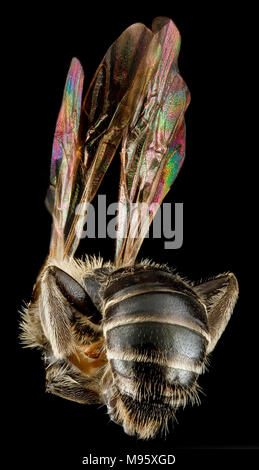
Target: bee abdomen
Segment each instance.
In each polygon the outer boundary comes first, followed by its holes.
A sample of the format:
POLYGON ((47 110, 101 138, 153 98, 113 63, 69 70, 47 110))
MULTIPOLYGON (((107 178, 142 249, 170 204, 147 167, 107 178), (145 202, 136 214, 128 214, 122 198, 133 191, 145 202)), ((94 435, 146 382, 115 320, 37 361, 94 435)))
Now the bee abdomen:
POLYGON ((107 357, 111 362, 112 369, 117 381, 120 384, 119 389, 132 396, 139 394, 135 386, 136 382, 149 384, 154 383, 154 378, 164 390, 168 387, 179 385, 184 387, 190 387, 196 380, 198 375, 202 372, 204 360, 206 353, 206 341, 204 337, 198 333, 188 328, 178 325, 154 322, 137 323, 122 325, 111 329, 106 333, 107 357), (126 377, 129 381, 124 381, 126 377), (160 378, 158 382, 158 375, 160 378))
POLYGON ((205 307, 193 297, 179 292, 161 291, 137 293, 132 292, 127 298, 118 298, 109 300, 106 305, 103 328, 107 343, 108 353, 114 351, 135 354, 141 358, 146 355, 148 360, 154 356, 160 356, 169 361, 174 356, 185 356, 199 362, 200 357, 209 338, 205 307))
POLYGON ((198 375, 203 372, 207 346, 209 339, 206 308, 192 291, 171 275, 160 272, 151 272, 135 273, 111 284, 104 294, 104 321, 103 328, 106 344, 107 358, 110 362, 115 384, 123 402, 127 402, 126 396, 133 401, 146 402, 176 406, 183 404, 187 394, 193 387, 197 380, 198 375))
POLYGON ((192 371, 168 366, 164 366, 151 362, 142 362, 122 360, 111 360, 112 371, 116 378, 116 382, 122 396, 128 396, 137 401, 144 401, 149 402, 155 405, 163 404, 175 407, 185 404, 189 392, 197 381, 198 373, 192 371))
POLYGON ((105 311, 104 333, 118 326, 128 324, 150 322, 156 322, 170 325, 170 324, 183 326, 200 334, 209 340, 206 312, 204 306, 196 299, 187 294, 170 290, 162 287, 159 291, 154 290, 152 291, 135 293, 131 292, 123 296, 112 299, 106 302, 105 311))
POLYGON ((147 321, 145 322, 139 322, 117 326, 106 331, 106 341, 108 353, 108 359, 118 359, 123 357, 126 359, 133 359, 135 358, 145 362, 149 361, 161 363, 164 361, 171 363, 175 358, 178 362, 187 358, 187 362, 192 362, 198 365, 203 359, 205 353, 207 341, 202 335, 189 328, 175 324, 147 321))
POLYGON ((107 357, 111 362, 113 372, 116 376, 120 390, 131 396, 138 394, 137 387, 133 388, 137 381, 148 384, 159 372, 164 389, 173 387, 178 384, 184 387, 190 386, 195 382, 203 367, 208 339, 206 320, 203 310, 203 306, 195 299, 181 293, 163 292, 159 291, 134 295, 118 302, 108 304, 105 313, 104 331, 107 349, 107 357))

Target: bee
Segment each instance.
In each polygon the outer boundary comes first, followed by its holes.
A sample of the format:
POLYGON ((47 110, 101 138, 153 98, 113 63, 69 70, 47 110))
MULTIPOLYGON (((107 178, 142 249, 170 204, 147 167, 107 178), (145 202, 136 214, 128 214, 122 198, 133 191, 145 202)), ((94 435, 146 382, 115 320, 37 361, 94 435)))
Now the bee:
POLYGON ((180 32, 169 18, 159 17, 153 21, 152 30, 139 23, 132 25, 111 45, 96 72, 82 101, 84 74, 80 63, 75 57, 71 62, 54 136, 49 187, 45 203, 54 218, 49 253, 40 271, 34 287, 31 301, 22 313, 22 340, 26 346, 41 349, 46 369, 46 391, 82 404, 105 403, 111 420, 123 426, 125 433, 144 439, 152 438, 159 432, 166 431, 178 408, 199 401, 198 377, 205 371, 208 355, 213 351, 231 316, 238 294, 238 283, 233 273, 223 273, 205 282, 196 284, 185 280, 166 265, 160 265, 148 260, 136 261, 143 240, 158 209, 181 168, 185 154, 185 128, 184 115, 190 100, 189 91, 179 72, 177 62, 180 46, 180 32), (87 211, 120 145, 120 174, 115 257, 113 262, 105 262, 100 258, 86 256, 84 260, 74 257, 81 237, 87 211), (143 203, 148 210, 135 212, 143 203))

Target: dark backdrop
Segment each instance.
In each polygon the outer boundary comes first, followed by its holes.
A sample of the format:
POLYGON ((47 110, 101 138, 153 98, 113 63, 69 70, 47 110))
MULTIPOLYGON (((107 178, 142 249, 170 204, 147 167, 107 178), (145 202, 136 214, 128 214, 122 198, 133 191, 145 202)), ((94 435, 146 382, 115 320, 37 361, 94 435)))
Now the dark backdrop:
MULTIPOLYGON (((250 152, 248 148, 247 107, 251 84, 244 70, 247 45, 245 39, 247 23, 243 10, 210 3, 210 7, 181 5, 176 2, 139 9, 128 5, 84 5, 73 1, 69 6, 60 7, 59 12, 43 5, 34 10, 17 10, 8 17, 12 39, 12 58, 14 69, 14 135, 10 145, 13 155, 10 161, 12 168, 11 179, 15 192, 14 226, 10 232, 12 267, 15 261, 15 287, 9 296, 8 314, 11 318, 14 343, 8 350, 8 359, 12 361, 8 399, 8 423, 10 438, 19 461, 30 467, 43 462, 54 468, 79 468, 82 457, 91 453, 98 456, 136 454, 175 454, 178 468, 188 461, 200 466, 209 464, 211 458, 221 464, 227 459, 247 461, 253 457, 251 449, 259 445, 254 426, 258 418, 257 387, 255 381, 257 366, 256 354, 257 332, 256 316, 247 261, 254 261, 249 251, 253 223, 251 205, 253 201, 248 169, 250 152), (187 154, 185 163, 165 202, 184 202, 184 242, 181 249, 169 251, 163 248, 163 240, 146 240, 139 256, 151 257, 158 262, 167 262, 191 280, 198 280, 229 270, 235 273, 240 284, 240 297, 228 327, 212 355, 210 369, 200 380, 204 393, 200 407, 188 407, 178 413, 178 423, 166 439, 142 442, 124 434, 122 428, 109 421, 105 407, 82 406, 45 393, 43 366, 38 352, 22 349, 18 341, 18 310, 23 300, 28 301, 38 271, 48 251, 51 221, 44 204, 48 178, 53 133, 62 95, 66 75, 71 58, 76 55, 82 63, 88 83, 108 47, 126 27, 135 22, 143 22, 149 27, 153 18, 162 14, 172 18, 181 32, 182 44, 179 62, 181 72, 191 92, 192 100, 186 116, 187 134, 187 154)), ((113 240, 84 240, 78 253, 100 253, 106 260, 113 257, 113 240)), ((108 201, 116 201, 118 182, 118 165, 114 161, 100 189, 101 194, 107 193, 108 201)))

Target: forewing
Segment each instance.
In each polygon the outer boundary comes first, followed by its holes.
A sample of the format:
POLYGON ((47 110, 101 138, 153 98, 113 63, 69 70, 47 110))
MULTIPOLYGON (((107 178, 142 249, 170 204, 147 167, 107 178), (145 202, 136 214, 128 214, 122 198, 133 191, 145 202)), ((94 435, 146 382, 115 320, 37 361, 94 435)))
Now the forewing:
POLYGON ((135 259, 151 222, 176 177, 183 162, 185 151, 185 135, 184 114, 189 102, 189 92, 178 70, 177 61, 180 45, 180 35, 172 21, 165 18, 157 18, 153 24, 154 35, 147 62, 152 63, 153 53, 157 55, 160 50, 155 72, 151 76, 137 107, 134 115, 124 135, 121 156, 121 174, 119 204, 118 229, 116 243, 116 257, 115 261, 117 265, 134 263, 135 259))
MULTIPOLYGON (((83 70, 77 59, 73 59, 68 76, 54 138, 51 172, 51 184, 47 199, 47 204, 53 215, 53 231, 50 251, 50 255, 58 259, 73 255, 79 243, 88 206, 94 196, 123 136, 129 132, 128 141, 124 139, 124 144, 127 148, 127 165, 130 170, 125 172, 129 178, 124 186, 127 191, 121 191, 121 201, 125 196, 127 200, 134 202, 137 194, 134 188, 139 187, 139 181, 152 181, 150 168, 145 177, 142 169, 147 166, 143 159, 144 150, 152 148, 152 138, 156 133, 149 124, 159 127, 162 118, 155 123, 155 118, 161 106, 160 88, 165 89, 168 81, 161 65, 161 54, 165 54, 161 46, 166 44, 167 38, 160 34, 167 28, 163 28, 155 36, 143 24, 136 24, 128 28, 110 48, 101 63, 89 88, 81 111, 81 98, 83 82, 83 70), (131 185, 132 165, 138 168, 131 185)), ((166 61, 170 63, 170 50, 164 46, 166 52, 166 61)), ((165 70, 170 67, 166 63, 165 70)))
POLYGON ((87 130, 84 143, 84 159, 86 168, 90 170, 91 178, 91 194, 94 195, 108 167, 121 140, 123 131, 131 119, 133 111, 146 82, 146 74, 143 75, 142 65, 152 38, 152 32, 142 24, 137 23, 127 28, 108 50, 95 75, 84 100, 82 122, 87 130))
POLYGON ((51 169, 51 182, 46 201, 48 207, 53 216, 53 228, 50 252, 51 256, 58 259, 73 255, 78 245, 82 232, 88 205, 92 200, 110 163, 121 140, 123 130, 128 124, 139 95, 145 85, 147 74, 142 73, 143 58, 147 52, 152 35, 151 31, 141 24, 135 24, 128 28, 109 49, 100 65, 86 94, 81 113, 81 99, 83 83, 83 71, 78 59, 73 59, 69 71, 65 87, 62 104, 56 127, 53 146, 51 169))
POLYGON ((71 63, 67 77, 63 97, 62 103, 57 122, 54 137, 51 163, 50 186, 47 194, 46 203, 53 217, 53 226, 50 250, 50 255, 54 258, 59 259, 63 257, 65 239, 64 235, 69 209, 73 195, 74 181, 77 174, 79 164, 81 160, 81 156, 78 143, 78 134, 80 118, 81 104, 81 100, 84 76, 82 66, 78 60, 74 58, 71 63))
POLYGON ((78 238, 82 232, 88 205, 92 200, 100 184, 121 141, 123 133, 128 126, 138 102, 146 87, 150 76, 156 64, 156 60, 152 57, 153 61, 148 68, 144 67, 150 46, 152 34, 143 24, 135 24, 128 28, 109 49, 99 67, 85 97, 79 132, 80 140, 84 161, 85 183, 82 187, 78 184, 77 209, 73 208, 65 249, 65 255, 72 255, 78 243, 78 238))

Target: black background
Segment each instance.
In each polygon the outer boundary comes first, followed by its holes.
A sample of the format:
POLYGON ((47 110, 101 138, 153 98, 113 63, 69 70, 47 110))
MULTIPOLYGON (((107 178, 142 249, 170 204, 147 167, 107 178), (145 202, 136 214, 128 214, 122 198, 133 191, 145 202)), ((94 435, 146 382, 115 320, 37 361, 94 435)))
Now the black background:
MULTIPOLYGON (((11 214, 14 225, 10 232, 12 267, 15 271, 15 286, 8 297, 8 314, 11 318, 14 344, 8 347, 9 380, 3 407, 8 409, 8 436, 17 459, 29 468, 43 462, 51 468, 79 468, 82 457, 91 453, 97 456, 136 454, 175 454, 177 468, 182 468, 187 461, 201 467, 213 461, 221 464, 228 460, 249 462, 258 448, 258 435, 255 431, 258 419, 257 354, 257 315, 248 265, 253 259, 249 253, 253 223, 252 197, 249 170, 248 98, 252 85, 244 69, 246 61, 248 21, 242 8, 229 8, 217 2, 206 7, 200 3, 193 8, 176 2, 154 6, 142 3, 141 9, 127 5, 90 5, 73 2, 68 6, 60 6, 60 12, 43 5, 34 10, 24 8, 8 15, 12 39, 12 65, 14 69, 14 136, 10 143, 13 157, 10 161, 12 168, 11 181, 15 191, 15 212, 11 214), (165 202, 184 202, 184 242, 182 248, 175 251, 164 250, 164 240, 145 240, 139 257, 150 257, 159 263, 167 262, 191 280, 198 280, 226 271, 234 271, 240 284, 240 296, 232 318, 210 359, 210 370, 199 380, 204 392, 201 406, 188 408, 178 413, 178 422, 166 439, 143 442, 124 434, 123 429, 109 421, 105 407, 82 406, 45 393, 43 366, 38 352, 22 349, 18 341, 18 308, 29 299, 35 278, 48 251, 51 221, 44 204, 49 172, 52 139, 68 67, 73 56, 78 57, 84 66, 87 84, 109 46, 128 25, 140 21, 150 26, 153 18, 159 14, 172 18, 181 32, 182 44, 179 62, 180 70, 191 92, 192 100, 186 116, 187 134, 186 161, 165 202)), ((106 260, 113 257, 113 240, 85 240, 77 253, 101 254, 106 260)), ((100 189, 100 194, 106 194, 109 202, 116 201, 119 171, 115 160, 100 189)))

